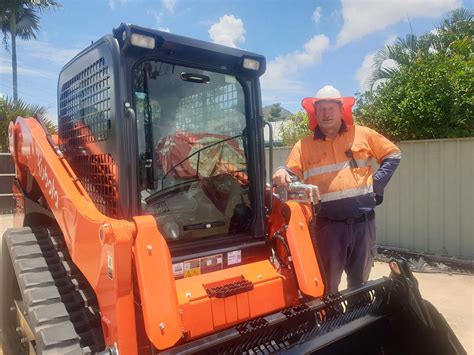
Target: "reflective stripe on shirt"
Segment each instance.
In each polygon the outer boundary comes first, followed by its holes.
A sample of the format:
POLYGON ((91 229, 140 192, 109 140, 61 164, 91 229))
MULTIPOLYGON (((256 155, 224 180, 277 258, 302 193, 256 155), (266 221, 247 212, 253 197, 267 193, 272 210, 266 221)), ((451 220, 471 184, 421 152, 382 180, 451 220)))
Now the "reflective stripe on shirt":
POLYGON ((388 159, 401 159, 401 152, 397 152, 392 154, 391 154, 383 158, 383 160, 388 159))
POLYGON ((326 193, 321 195, 321 200, 322 202, 326 202, 338 200, 346 198, 359 196, 367 194, 373 192, 373 186, 371 185, 367 185, 369 186, 364 186, 359 188, 343 190, 344 191, 338 191, 326 193))
MULTIPOLYGON (((339 171, 343 169, 350 168, 350 161, 345 161, 345 162, 334 164, 327 165, 310 169, 308 171, 304 171, 304 179, 307 179, 313 176, 319 175, 327 173, 339 171)), ((366 160, 356 160, 358 167, 366 167, 370 165, 371 158, 366 160)))

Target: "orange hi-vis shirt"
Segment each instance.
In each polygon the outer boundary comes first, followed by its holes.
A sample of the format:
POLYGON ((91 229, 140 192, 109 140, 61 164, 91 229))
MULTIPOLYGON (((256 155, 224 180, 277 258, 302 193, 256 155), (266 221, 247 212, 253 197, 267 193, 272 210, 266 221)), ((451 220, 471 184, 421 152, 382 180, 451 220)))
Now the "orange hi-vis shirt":
POLYGON ((318 130, 311 136, 306 137, 297 142, 293 148, 286 163, 286 167, 305 183, 317 185, 321 195, 322 206, 319 216, 339 220, 358 217, 365 213, 370 212, 375 206, 375 194, 383 196, 383 190, 399 163, 401 155, 398 147, 380 134, 369 128, 356 125, 346 126, 344 123, 337 137, 333 140, 326 137, 318 130), (373 176, 371 161, 374 157, 381 166, 373 176), (350 161, 355 159, 355 163, 350 161))

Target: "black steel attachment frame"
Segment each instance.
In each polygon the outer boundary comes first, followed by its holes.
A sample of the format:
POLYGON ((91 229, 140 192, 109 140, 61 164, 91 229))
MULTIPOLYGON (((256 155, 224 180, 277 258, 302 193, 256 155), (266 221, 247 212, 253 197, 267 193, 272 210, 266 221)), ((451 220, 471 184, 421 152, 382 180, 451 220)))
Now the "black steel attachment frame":
POLYGON ((260 354, 277 353, 300 354, 460 354, 467 354, 445 320, 430 303, 421 298, 417 281, 409 269, 406 261, 402 259, 391 260, 398 265, 399 273, 392 272, 390 276, 368 282, 360 287, 318 299, 240 324, 234 327, 175 347, 164 352, 166 354, 260 354))

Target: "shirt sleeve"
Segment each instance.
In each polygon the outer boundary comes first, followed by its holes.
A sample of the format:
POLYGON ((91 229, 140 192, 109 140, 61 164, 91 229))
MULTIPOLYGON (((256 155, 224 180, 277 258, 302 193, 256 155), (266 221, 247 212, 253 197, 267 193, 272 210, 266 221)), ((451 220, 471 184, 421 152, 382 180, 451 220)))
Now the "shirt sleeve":
POLYGON ((374 183, 373 184, 374 191, 376 195, 383 196, 385 188, 393 175, 401 160, 401 153, 398 147, 393 143, 382 135, 373 130, 368 129, 368 133, 369 135, 368 140, 370 148, 379 165, 379 167, 373 176, 374 183))
POLYGON ((286 162, 286 167, 289 172, 294 174, 298 176, 301 181, 303 180, 303 169, 301 151, 301 140, 296 143, 292 149, 286 162))

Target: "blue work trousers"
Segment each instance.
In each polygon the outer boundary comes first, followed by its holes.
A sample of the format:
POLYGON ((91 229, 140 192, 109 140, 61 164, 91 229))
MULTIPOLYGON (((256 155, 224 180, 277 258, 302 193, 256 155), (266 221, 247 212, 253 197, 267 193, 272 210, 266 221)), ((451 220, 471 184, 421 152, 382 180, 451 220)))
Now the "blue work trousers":
POLYGON ((375 219, 373 218, 358 223, 350 224, 344 222, 325 219, 318 219, 315 224, 313 236, 313 243, 316 249, 320 267, 322 267, 325 277, 325 293, 329 294, 337 292, 343 271, 347 273, 347 282, 348 288, 355 287, 368 280, 376 251, 375 240, 375 219))

